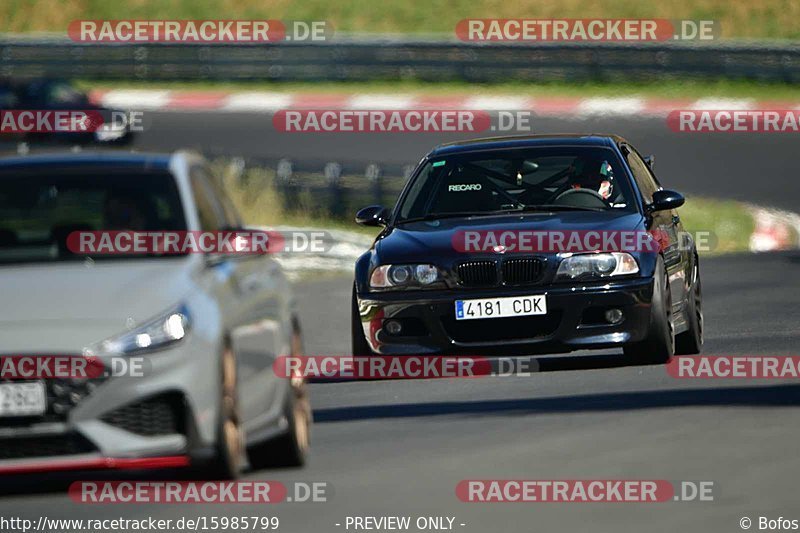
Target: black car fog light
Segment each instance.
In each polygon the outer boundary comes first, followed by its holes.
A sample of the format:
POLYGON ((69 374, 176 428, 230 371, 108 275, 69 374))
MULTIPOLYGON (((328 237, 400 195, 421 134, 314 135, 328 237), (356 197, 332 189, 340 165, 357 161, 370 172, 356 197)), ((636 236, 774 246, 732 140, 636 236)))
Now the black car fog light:
POLYGON ((384 322, 384 328, 387 332, 392 335, 397 335, 401 333, 402 329, 402 325, 399 321, 395 320, 389 320, 384 322))
POLYGON ((611 324, 617 324, 621 322, 623 318, 623 313, 621 309, 613 308, 605 311, 604 315, 607 322, 611 324))

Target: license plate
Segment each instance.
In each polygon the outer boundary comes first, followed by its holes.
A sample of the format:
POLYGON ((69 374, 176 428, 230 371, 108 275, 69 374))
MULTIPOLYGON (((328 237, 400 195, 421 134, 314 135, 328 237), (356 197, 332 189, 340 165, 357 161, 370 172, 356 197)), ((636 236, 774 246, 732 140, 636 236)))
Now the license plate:
POLYGON ((489 318, 498 318, 519 316, 540 315, 547 314, 545 295, 535 295, 531 296, 509 297, 485 299, 459 300, 455 301, 456 320, 462 320, 489 318))
POLYGON ((4 383, 0 384, 0 416, 32 416, 44 414, 46 407, 46 398, 44 382, 26 382, 24 383, 4 383))

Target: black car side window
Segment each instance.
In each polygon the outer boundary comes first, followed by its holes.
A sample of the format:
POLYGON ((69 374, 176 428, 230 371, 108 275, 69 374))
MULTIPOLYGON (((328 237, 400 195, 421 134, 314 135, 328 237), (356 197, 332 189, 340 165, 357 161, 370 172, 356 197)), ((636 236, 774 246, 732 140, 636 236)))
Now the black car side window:
POLYGON ((650 172, 648 167, 633 149, 627 149, 622 153, 626 153, 626 159, 630 167, 642 196, 644 202, 648 204, 652 202, 652 196, 655 191, 659 189, 659 186, 650 172))
POLYGON ((405 198, 412 198, 414 201, 405 201, 401 209, 400 216, 406 218, 424 215, 426 206, 430 202, 432 192, 437 181, 429 178, 433 167, 429 165, 422 171, 426 174, 420 174, 411 185, 405 198), (425 194, 422 191, 427 188, 429 193, 425 194))

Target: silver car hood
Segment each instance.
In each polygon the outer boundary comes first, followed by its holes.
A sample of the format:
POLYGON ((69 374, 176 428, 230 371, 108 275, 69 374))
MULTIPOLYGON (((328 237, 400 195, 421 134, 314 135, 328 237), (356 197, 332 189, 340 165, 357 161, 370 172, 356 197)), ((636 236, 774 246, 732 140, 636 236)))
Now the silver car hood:
POLYGON ((90 344, 126 330, 131 321, 139 324, 178 304, 193 288, 191 257, 160 259, 106 260, 92 262, 67 262, 40 264, 4 265, 0 270, 0 354, 28 353, 62 353, 78 351, 90 344))

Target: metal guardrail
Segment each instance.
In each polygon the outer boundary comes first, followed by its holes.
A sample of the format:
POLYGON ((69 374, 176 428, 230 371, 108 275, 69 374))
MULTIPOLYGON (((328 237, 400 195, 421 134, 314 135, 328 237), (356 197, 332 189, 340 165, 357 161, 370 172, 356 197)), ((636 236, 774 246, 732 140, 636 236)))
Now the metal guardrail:
POLYGON ((253 185, 244 169, 251 168, 267 169, 273 171, 268 175, 259 175, 257 185, 261 187, 273 187, 286 213, 311 213, 317 216, 348 220, 352 218, 357 210, 368 205, 376 204, 390 206, 394 204, 401 190, 414 168, 412 164, 404 167, 400 175, 397 165, 385 165, 374 163, 357 166, 332 161, 325 164, 323 168, 309 166, 287 159, 282 159, 276 162, 252 158, 232 158, 227 171, 235 170, 235 180, 242 185, 253 185))
POLYGON ((283 42, 268 44, 217 44, 209 46, 194 44, 96 44, 76 43, 64 38, 18 39, 0 39, 0 76, 28 77, 45 76, 71 78, 165 80, 208 80, 343 81, 415 79, 436 81, 461 80, 476 82, 582 80, 643 80, 655 77, 696 78, 729 78, 787 82, 800 82, 800 46, 790 44, 724 43, 702 44, 680 43, 593 44, 577 43, 472 43, 442 40, 415 40, 384 38, 358 39, 338 36, 324 43, 283 42))

